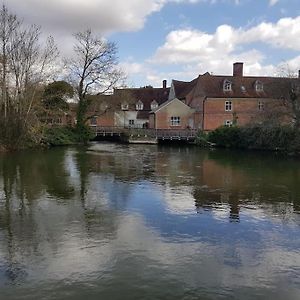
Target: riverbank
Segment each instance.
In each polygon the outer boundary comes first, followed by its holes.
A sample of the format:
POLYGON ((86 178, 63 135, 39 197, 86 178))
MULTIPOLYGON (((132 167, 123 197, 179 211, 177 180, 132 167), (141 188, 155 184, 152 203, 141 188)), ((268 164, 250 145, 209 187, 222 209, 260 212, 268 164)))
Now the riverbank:
POLYGON ((215 130, 208 133, 199 132, 199 133, 196 139, 196 144, 201 147, 215 147, 235 149, 274 151, 280 152, 284 154, 296 156, 300 156, 300 131, 289 126, 259 126, 239 127, 235 126, 231 127, 223 126, 225 127, 220 127, 215 130))

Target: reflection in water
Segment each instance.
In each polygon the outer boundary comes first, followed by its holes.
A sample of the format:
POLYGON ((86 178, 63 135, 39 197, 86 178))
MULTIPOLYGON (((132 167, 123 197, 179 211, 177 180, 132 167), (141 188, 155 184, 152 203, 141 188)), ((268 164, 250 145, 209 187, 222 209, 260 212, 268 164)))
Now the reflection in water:
POLYGON ((21 153, 0 156, 0 299, 88 299, 225 299, 299 299, 300 287, 300 213, 300 162, 261 153, 244 153, 221 151, 204 151, 191 147, 171 147, 103 144, 95 144, 90 148, 60 148, 43 152, 28 151, 21 153))

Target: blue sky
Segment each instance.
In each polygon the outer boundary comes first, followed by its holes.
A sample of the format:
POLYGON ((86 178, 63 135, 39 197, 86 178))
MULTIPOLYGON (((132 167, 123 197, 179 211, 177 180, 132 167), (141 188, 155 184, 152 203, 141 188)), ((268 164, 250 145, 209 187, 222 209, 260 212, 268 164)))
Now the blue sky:
POLYGON ((272 75, 280 73, 282 66, 293 71, 300 69, 300 0, 294 0, 112 0, 54 0, 50 1, 30 0, 8 0, 5 4, 29 23, 33 22, 42 25, 46 33, 51 33, 56 39, 63 55, 67 55, 71 51, 72 39, 71 33, 89 27, 98 33, 117 43, 119 50, 119 57, 121 65, 128 74, 128 85, 133 86, 141 86, 151 84, 155 86, 160 86, 163 79, 167 79, 170 84, 171 79, 190 80, 207 71, 216 74, 232 74, 232 62, 241 61, 245 62, 244 71, 246 75, 272 75))

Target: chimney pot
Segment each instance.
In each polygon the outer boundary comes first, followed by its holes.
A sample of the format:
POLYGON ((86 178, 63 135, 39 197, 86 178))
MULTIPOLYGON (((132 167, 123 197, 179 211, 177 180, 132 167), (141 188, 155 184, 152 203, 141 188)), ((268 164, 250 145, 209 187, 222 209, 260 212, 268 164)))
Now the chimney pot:
POLYGON ((163 80, 163 88, 166 89, 167 85, 167 80, 163 80))
POLYGON ((241 62, 237 62, 233 64, 233 76, 237 76, 242 77, 243 75, 243 63, 241 62))

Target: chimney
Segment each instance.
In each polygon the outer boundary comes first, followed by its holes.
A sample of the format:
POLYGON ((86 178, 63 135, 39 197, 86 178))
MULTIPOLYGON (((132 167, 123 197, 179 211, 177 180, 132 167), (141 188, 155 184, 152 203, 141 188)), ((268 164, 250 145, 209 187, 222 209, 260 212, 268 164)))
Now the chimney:
POLYGON ((167 80, 163 80, 163 88, 166 89, 167 87, 167 80))
POLYGON ((243 63, 241 62, 237 62, 233 64, 233 76, 242 77, 243 75, 243 63))

